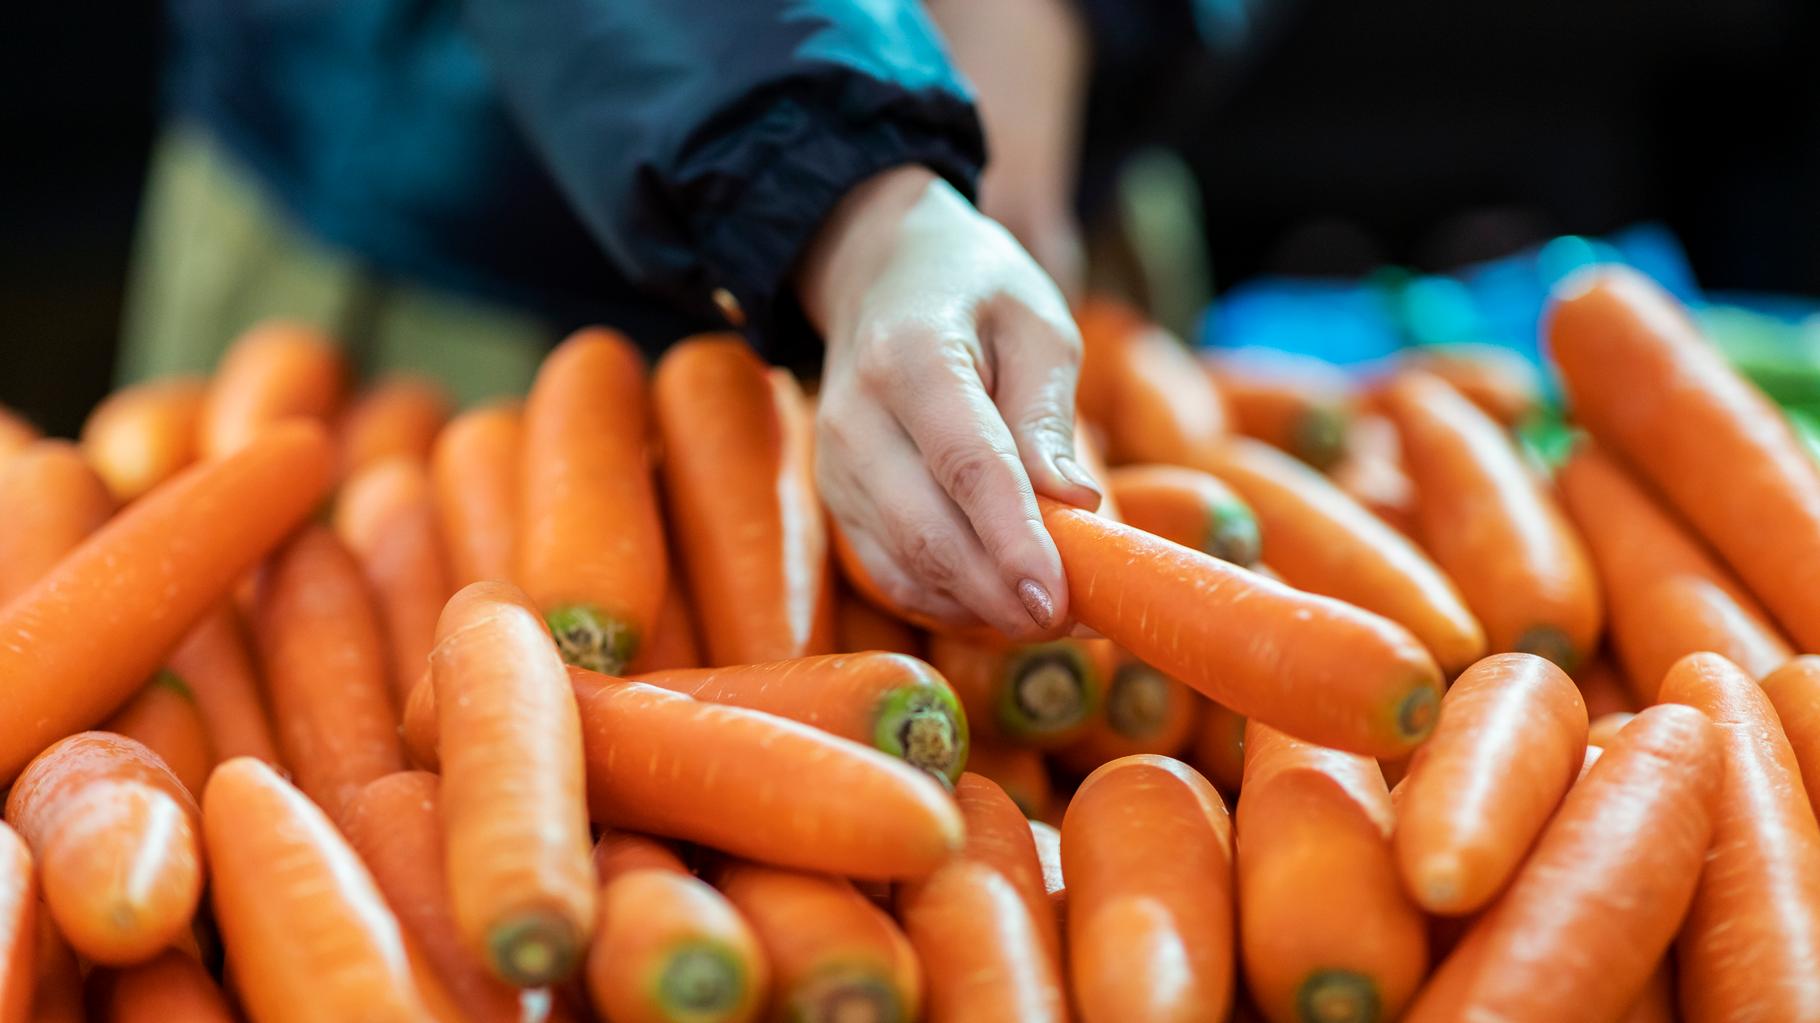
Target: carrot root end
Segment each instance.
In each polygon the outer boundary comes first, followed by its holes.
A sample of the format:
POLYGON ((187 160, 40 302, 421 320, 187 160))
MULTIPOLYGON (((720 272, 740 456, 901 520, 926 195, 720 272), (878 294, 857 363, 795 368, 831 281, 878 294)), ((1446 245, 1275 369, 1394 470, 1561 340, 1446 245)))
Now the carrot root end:
POLYGON ((1312 973, 1296 991, 1297 1018, 1305 1023, 1373 1023, 1380 1018, 1381 1005, 1376 983, 1368 976, 1351 970, 1329 969, 1312 973))
POLYGON ((1209 555, 1242 567, 1249 567, 1255 564, 1261 555, 1261 535, 1256 519, 1247 507, 1234 503, 1227 503, 1210 509, 1205 550, 1209 555))
POLYGON ((1106 693, 1106 720, 1113 730, 1126 738, 1139 739, 1152 735, 1166 724, 1169 712, 1169 679, 1142 662, 1130 661, 1118 667, 1106 693))
POLYGON ((1538 625, 1527 630, 1518 639, 1514 647, 1517 652, 1528 653, 1542 657, 1554 663, 1564 671, 1571 673, 1578 665, 1579 658, 1571 640, 1561 628, 1550 625, 1538 625))
POLYGON ((1440 710, 1440 695, 1436 688, 1430 685, 1422 685, 1406 695, 1398 706, 1396 716, 1397 727, 1403 739, 1413 742, 1419 741, 1427 736, 1434 726, 1440 710))
POLYGON ((739 961, 719 945, 691 942, 672 953, 657 980, 656 997, 667 1018, 698 1020, 718 1019, 738 1006, 746 996, 747 979, 739 961))
POLYGON ((637 646, 636 632, 628 625, 590 604, 559 605, 547 612, 546 619, 564 661, 570 664, 602 674, 616 676, 623 674, 637 646))
POLYGON ((881 750, 952 783, 961 773, 968 745, 964 716, 951 692, 935 686, 908 686, 890 692, 877 716, 873 743, 881 750))
POLYGON ((1034 736, 1065 730, 1081 722, 1092 709, 1096 682, 1093 670, 1077 646, 1064 641, 1028 647, 1011 666, 1000 708, 1000 722, 1013 735, 1034 736))
POLYGON ((563 916, 544 910, 536 910, 509 918, 492 929, 488 939, 489 958, 495 973, 509 984, 524 988, 544 987, 566 978, 577 966, 581 944, 580 936, 572 923, 563 916))
POLYGON ((1317 405, 1308 408, 1296 419, 1290 440, 1293 453, 1314 468, 1324 471, 1338 462, 1345 452, 1346 442, 1347 416, 1344 410, 1330 405, 1317 405))
POLYGON ((860 972, 849 969, 836 969, 811 979, 795 992, 790 1000, 795 1011, 791 1018, 807 1023, 901 1023, 906 1017, 903 1005, 890 984, 868 972, 860 972))

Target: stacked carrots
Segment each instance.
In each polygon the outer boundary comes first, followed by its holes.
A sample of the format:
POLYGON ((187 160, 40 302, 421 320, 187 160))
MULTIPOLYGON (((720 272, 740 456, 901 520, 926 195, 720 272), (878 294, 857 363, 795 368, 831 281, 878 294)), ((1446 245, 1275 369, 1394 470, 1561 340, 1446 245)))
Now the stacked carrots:
POLYGON ((0 1020, 506 1021, 936 1023, 1643 1019, 1820 1021, 1820 656, 1820 498, 1820 472, 1763 397, 1715 356, 1674 301, 1634 274, 1608 268, 1564 283, 1543 328, 1582 438, 1559 466, 1540 466, 1509 432, 1546 403, 1533 371, 1480 348, 1423 351, 1365 376, 1301 360, 1204 359, 1132 311, 1099 301, 1083 310, 1082 457, 1107 486, 1097 512, 1041 501, 1081 633, 1027 646, 898 614, 827 527, 811 473, 812 407, 798 384, 728 336, 684 340, 651 365, 618 333, 590 327, 555 348, 526 400, 457 411, 434 383, 403 376, 358 389, 332 338, 295 323, 255 327, 210 377, 147 382, 105 401, 73 446, 0 414, 0 778, 10 788, 0 831, 0 1020))

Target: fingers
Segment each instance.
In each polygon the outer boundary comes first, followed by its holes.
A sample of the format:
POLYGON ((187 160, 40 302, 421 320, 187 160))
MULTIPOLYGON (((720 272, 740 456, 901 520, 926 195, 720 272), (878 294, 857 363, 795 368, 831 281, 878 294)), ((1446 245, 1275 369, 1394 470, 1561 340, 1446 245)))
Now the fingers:
POLYGON ((1037 493, 1090 510, 1098 508, 1102 495, 1099 484, 1075 457, 1075 388, 1080 362, 1080 335, 1070 319, 1055 320, 1032 311, 1020 303, 1006 303, 994 309, 986 326, 998 373, 993 398, 1014 439, 1018 454, 1037 493))

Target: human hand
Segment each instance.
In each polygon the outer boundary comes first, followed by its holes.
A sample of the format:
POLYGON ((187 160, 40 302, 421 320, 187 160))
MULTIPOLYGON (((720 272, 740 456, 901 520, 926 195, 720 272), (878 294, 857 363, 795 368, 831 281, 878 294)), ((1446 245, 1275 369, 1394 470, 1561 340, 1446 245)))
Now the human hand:
POLYGON ((881 173, 850 192, 808 248, 797 281, 804 308, 827 342, 817 421, 816 474, 824 502, 878 588, 905 608, 958 627, 983 622, 1019 640, 1055 634, 1067 620, 1067 587, 1057 552, 1042 523, 1034 494, 1095 508, 1099 487, 1073 458, 1074 398, 1081 339, 1059 291, 1009 234, 926 169, 906 166, 881 173))

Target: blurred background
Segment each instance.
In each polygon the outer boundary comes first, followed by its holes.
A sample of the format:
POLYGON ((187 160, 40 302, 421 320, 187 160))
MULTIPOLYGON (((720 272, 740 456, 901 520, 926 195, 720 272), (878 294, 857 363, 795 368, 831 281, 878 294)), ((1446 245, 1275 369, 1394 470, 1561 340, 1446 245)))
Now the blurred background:
MULTIPOLYGON (((1170 242, 1205 259, 1194 313, 1157 314, 1216 343, 1310 347, 1346 361, 1429 330, 1451 341, 1530 330, 1539 288, 1570 265, 1616 251, 1686 294, 1694 288, 1778 323, 1812 327, 1810 297, 1820 293, 1820 76, 1812 72, 1820 9, 1812 0, 1532 0, 1519 4, 1461 4, 1437 0, 1283 2, 1216 0, 1199 5, 1200 27, 1212 46, 1149 47, 1120 67, 1098 67, 1088 109, 1080 198, 1090 229, 1116 215, 1181 235, 1170 242), (1144 174, 1132 185, 1132 155, 1157 146, 1181 158, 1140 160, 1144 174)), ((62 5, 22 4, 0 38, 6 215, 0 219, 0 400, 66 436, 111 385, 128 261, 156 121, 165 33, 158 4, 124 4, 83 16, 62 5)))

